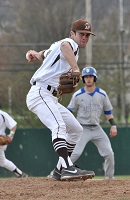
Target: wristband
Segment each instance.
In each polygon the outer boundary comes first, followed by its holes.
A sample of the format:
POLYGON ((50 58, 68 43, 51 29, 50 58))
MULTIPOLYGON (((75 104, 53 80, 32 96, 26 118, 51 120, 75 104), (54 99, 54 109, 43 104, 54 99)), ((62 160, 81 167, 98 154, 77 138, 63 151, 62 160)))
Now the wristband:
POLYGON ((14 131, 10 131, 11 136, 12 135, 16 133, 14 131))
POLYGON ((11 138, 11 141, 13 139, 15 132, 14 131, 10 131, 10 134, 7 136, 11 138))
POLYGON ((116 126, 116 124, 114 120, 114 118, 110 118, 112 119, 109 119, 109 122, 111 126, 116 126))

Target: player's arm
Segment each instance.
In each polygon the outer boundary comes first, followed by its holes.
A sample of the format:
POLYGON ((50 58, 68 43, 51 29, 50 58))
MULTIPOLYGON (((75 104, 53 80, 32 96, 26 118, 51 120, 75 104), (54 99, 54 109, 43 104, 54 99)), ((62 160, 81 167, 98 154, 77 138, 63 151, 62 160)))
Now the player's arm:
POLYGON ((78 104, 77 100, 75 96, 75 93, 74 93, 67 107, 68 110, 72 113, 76 113, 78 109, 78 104))
POLYGON ((13 140, 15 132, 16 132, 17 126, 16 124, 15 126, 10 129, 10 132, 8 136, 9 138, 10 136, 11 140, 13 140))
POLYGON ((31 62, 39 60, 39 61, 43 61, 44 59, 44 54, 45 50, 39 51, 41 52, 38 52, 34 50, 29 50, 26 54, 26 58, 28 62, 31 62))
POLYGON ((65 42, 61 43, 61 50, 63 54, 63 55, 68 63, 71 67, 73 72, 80 72, 79 68, 76 61, 73 49, 72 48, 68 42, 65 42))
POLYGON ((110 136, 113 137, 117 135, 117 129, 116 125, 113 114, 105 114, 106 119, 108 120, 111 126, 110 131, 110 136))

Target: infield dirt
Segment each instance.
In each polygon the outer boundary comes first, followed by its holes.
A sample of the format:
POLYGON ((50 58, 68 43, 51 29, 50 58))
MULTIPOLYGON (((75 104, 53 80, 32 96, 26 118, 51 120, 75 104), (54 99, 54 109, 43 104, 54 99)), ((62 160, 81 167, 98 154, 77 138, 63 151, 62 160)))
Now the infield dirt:
POLYGON ((60 181, 55 181, 49 178, 40 178, 30 177, 28 178, 20 178, 22 179, 15 178, 1 179, 0 182, 0 200, 130 200, 130 180, 129 178, 123 179, 114 179, 110 180, 104 179, 95 179, 83 181, 64 182, 60 181))

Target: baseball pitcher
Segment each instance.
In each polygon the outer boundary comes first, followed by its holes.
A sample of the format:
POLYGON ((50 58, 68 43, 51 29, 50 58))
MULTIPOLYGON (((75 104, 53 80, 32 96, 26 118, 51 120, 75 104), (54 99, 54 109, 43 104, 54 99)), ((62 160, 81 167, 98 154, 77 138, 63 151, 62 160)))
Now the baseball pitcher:
POLYGON ((66 94, 74 91, 72 87, 75 88, 78 84, 80 77, 80 70, 77 64, 78 59, 79 55, 79 48, 84 48, 89 40, 90 35, 94 35, 91 30, 91 25, 85 20, 80 19, 75 21, 72 25, 70 33, 70 38, 66 38, 62 40, 56 42, 51 45, 49 49, 38 52, 31 50, 27 52, 26 57, 29 62, 37 60, 43 61, 39 69, 35 72, 30 81, 31 85, 32 85, 30 90, 27 95, 27 105, 29 110, 36 114, 42 123, 51 130, 52 134, 52 142, 55 152, 59 155, 59 160, 53 174, 53 178, 57 180, 65 180, 84 179, 89 178, 94 176, 94 172, 90 171, 82 170, 75 168, 69 156, 68 151, 72 152, 74 148, 82 133, 82 127, 70 111, 58 102, 57 94, 58 95, 66 94), (72 85, 70 82, 74 84, 68 92, 68 87, 62 85, 72 85), (64 81, 65 77, 68 79, 68 84, 64 81), (63 73, 65 75, 63 78, 63 73))

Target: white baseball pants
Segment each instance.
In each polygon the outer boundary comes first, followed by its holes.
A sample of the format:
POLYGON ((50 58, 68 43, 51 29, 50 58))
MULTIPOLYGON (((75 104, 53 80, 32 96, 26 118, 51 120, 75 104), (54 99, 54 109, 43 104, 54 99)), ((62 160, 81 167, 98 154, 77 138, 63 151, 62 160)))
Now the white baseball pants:
POLYGON ((52 95, 52 92, 46 89, 48 87, 40 87, 35 85, 33 86, 32 86, 28 94, 27 95, 26 101, 28 109, 35 113, 44 125, 49 128, 52 132, 52 141, 57 138, 61 138, 66 140, 68 143, 72 144, 76 144, 80 137, 82 133, 83 129, 82 127, 73 115, 69 110, 59 103, 58 104, 58 99, 52 95))

